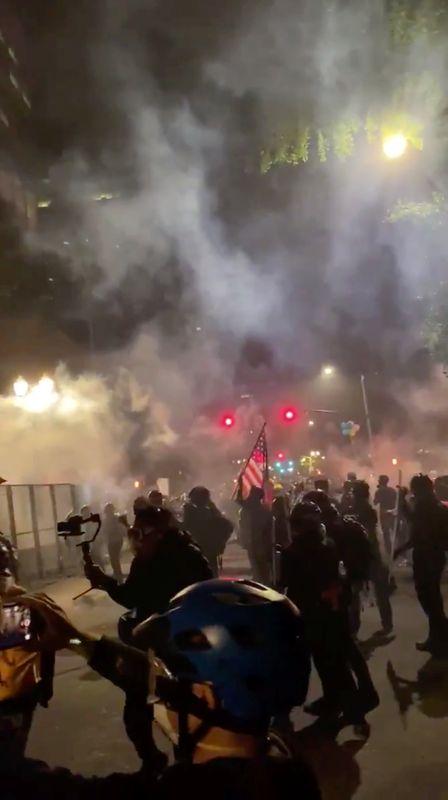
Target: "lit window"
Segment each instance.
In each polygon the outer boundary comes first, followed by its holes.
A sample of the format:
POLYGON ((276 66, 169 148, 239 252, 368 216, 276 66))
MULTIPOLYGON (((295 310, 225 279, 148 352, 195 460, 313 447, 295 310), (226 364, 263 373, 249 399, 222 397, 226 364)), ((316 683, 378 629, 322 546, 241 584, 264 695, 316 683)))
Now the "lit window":
POLYGON ((8 47, 8 52, 11 58, 16 65, 18 62, 15 52, 12 47, 8 47))
POLYGON ((8 118, 3 110, 0 109, 0 119, 5 126, 7 127, 11 126, 10 125, 8 118))
POLYGON ((43 200, 39 200, 37 203, 38 208, 47 208, 51 206, 51 200, 49 199, 45 199, 43 200))
POLYGON ((17 79, 15 75, 14 75, 11 71, 9 75, 11 84, 18 90, 19 88, 19 84, 17 79))

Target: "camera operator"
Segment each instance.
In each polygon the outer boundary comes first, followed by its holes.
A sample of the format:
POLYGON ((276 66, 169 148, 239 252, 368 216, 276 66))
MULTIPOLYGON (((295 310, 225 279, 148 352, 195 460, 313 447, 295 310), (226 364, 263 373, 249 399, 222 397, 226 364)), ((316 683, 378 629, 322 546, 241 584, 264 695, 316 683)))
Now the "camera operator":
MULTIPOLYGON (((136 625, 154 613, 160 613, 165 611, 171 598, 187 586, 212 577, 210 567, 198 548, 193 542, 189 534, 178 529, 170 512, 165 509, 149 506, 137 512, 134 524, 128 532, 134 556, 127 579, 122 585, 115 579, 106 575, 101 568, 93 564, 85 564, 85 574, 94 587, 105 590, 114 601, 130 610, 120 618, 118 630, 121 641, 132 644, 132 632, 136 625)), ((138 686, 132 685, 130 691, 126 693, 124 720, 128 734, 142 760, 147 763, 160 763, 160 754, 153 741, 140 734, 149 727, 148 714, 138 686)))
MULTIPOLYGON (((54 652, 41 653, 31 652, 21 645, 0 649, 0 773, 5 763, 11 767, 20 764, 24 756, 36 706, 40 703, 45 708, 53 695, 54 652)), ((16 583, 10 572, 10 551, 0 545, 0 633, 3 633, 3 605, 19 602, 26 591, 16 583)))
MULTIPOLYGON (((169 669, 170 675, 154 687, 167 708, 172 734, 185 733, 190 758, 167 769, 159 776, 141 769, 137 774, 112 774, 102 778, 78 776, 63 768, 50 768, 46 763, 24 760, 19 770, 5 767, 1 775, 2 800, 16 800, 29 796, 36 800, 116 800, 129 799, 174 800, 183 794, 203 800, 213 795, 215 799, 242 798, 246 800, 288 800, 299 796, 305 800, 320 800, 321 795, 314 776, 306 765, 297 759, 270 758, 265 754, 269 718, 303 702, 307 690, 309 674, 309 657, 304 646, 297 610, 278 593, 240 581, 209 581, 191 588, 174 599, 167 613, 144 622, 137 631, 142 644, 151 646, 169 669), (230 632, 235 628, 246 632, 244 643, 234 639, 230 632), (199 638, 207 642, 207 648, 197 648, 199 638), (207 639, 207 631, 214 631, 214 636, 207 639), (254 676, 249 686, 248 675, 254 676)), ((25 598, 46 623, 40 646, 55 648, 70 647, 83 655, 94 670, 125 691, 133 684, 138 684, 146 702, 149 690, 151 666, 146 653, 103 637, 99 639, 76 629, 62 610, 49 598, 42 595, 25 598)))
POLYGON ((97 564, 86 564, 85 573, 93 587, 105 590, 115 602, 133 611, 134 625, 152 614, 165 611, 171 598, 187 585, 211 578, 211 572, 208 564, 198 548, 187 533, 178 529, 170 512, 159 507, 148 507, 138 511, 128 535, 134 555, 129 574, 125 582, 121 584, 115 579, 107 575, 97 564))

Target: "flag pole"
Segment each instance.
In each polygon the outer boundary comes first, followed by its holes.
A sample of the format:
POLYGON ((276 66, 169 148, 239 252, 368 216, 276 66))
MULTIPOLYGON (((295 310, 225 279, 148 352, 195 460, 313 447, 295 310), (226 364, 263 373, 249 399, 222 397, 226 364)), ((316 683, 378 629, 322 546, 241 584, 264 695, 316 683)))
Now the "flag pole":
MULTIPOLYGON (((234 499, 235 495, 237 494, 240 480, 246 469, 251 459, 256 446, 259 440, 263 434, 265 430, 267 422, 264 422, 260 431, 251 450, 250 451, 249 455, 239 473, 238 476, 235 487, 232 494, 231 499, 234 499)), ((269 469, 266 469, 267 474, 269 469)))

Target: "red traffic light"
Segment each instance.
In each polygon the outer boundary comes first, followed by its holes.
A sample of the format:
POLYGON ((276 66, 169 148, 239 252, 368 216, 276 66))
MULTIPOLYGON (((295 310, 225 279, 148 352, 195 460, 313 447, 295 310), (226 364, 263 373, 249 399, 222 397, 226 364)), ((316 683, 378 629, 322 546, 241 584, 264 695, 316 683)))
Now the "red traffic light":
POLYGON ((296 421, 298 417, 298 413, 296 409, 292 407, 286 407, 282 412, 282 417, 284 421, 290 423, 296 421))
POLYGON ((276 455, 276 459, 279 461, 283 461, 285 458, 285 454, 282 452, 278 452, 276 455))
POLYGON ((235 424, 235 418, 232 414, 228 413, 222 417, 221 423, 224 428, 228 429, 232 428, 235 424))

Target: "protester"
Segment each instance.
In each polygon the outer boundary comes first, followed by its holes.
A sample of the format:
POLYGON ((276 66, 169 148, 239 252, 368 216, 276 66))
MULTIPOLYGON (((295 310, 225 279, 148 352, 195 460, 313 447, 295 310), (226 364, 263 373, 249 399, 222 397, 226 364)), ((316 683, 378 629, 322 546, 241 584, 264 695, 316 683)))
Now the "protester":
MULTIPOLYGON (((203 800, 211 795, 217 800, 240 798, 247 800, 291 800, 294 796, 307 800, 320 800, 321 795, 314 775, 301 760, 270 758, 266 755, 267 730, 271 717, 303 702, 308 684, 309 660, 300 637, 300 628, 296 610, 280 595, 270 590, 256 588, 244 582, 213 581, 191 589, 174 599, 166 615, 141 626, 138 636, 165 661, 173 677, 157 685, 160 695, 169 694, 169 716, 175 729, 179 731, 184 718, 192 758, 169 768, 157 779, 155 773, 142 770, 135 774, 112 774, 103 778, 76 776, 67 769, 51 768, 44 763, 23 761, 18 771, 13 765, 4 767, 1 777, 2 797, 11 800, 28 796, 38 800, 57 800, 62 797, 72 800, 149 800, 174 800, 183 794, 203 800), (235 640, 235 629, 245 633, 244 641, 235 640), (207 641, 209 647, 197 648, 198 640, 207 641)), ((137 685, 145 703, 149 688, 150 665, 145 653, 105 638, 98 639, 77 629, 60 608, 44 596, 31 596, 26 600, 41 616, 46 625, 41 644, 61 648, 69 646, 83 655, 93 669, 125 691, 137 685)))
POLYGON ((159 507, 163 507, 164 501, 163 494, 157 489, 152 489, 148 494, 147 501, 149 506, 159 507))
POLYGON ((337 717, 342 714, 341 722, 364 726, 366 713, 376 707, 379 701, 366 664, 351 636, 349 628, 347 587, 340 571, 337 552, 334 543, 326 538, 320 510, 316 504, 303 501, 293 508, 290 520, 293 539, 291 544, 282 554, 282 584, 288 596, 298 607, 303 617, 306 638, 322 685, 323 697, 308 706, 309 713, 337 717))
POLYGON ((432 480, 427 475, 419 474, 412 478, 410 488, 413 498, 410 503, 406 499, 406 490, 401 490, 400 510, 409 524, 410 539, 395 551, 395 557, 409 548, 413 548, 413 571, 416 594, 422 608, 428 619, 429 629, 428 637, 423 641, 416 644, 417 649, 435 654, 448 652, 448 622, 444 609, 443 597, 441 591, 441 580, 446 561, 446 551, 448 547, 448 510, 436 497, 432 480))
POLYGON ((252 486, 246 500, 243 496, 242 482, 241 480, 238 489, 237 501, 241 507, 240 518, 240 539, 242 545, 247 551, 254 580, 264 584, 270 584, 272 577, 272 555, 273 551, 272 540, 272 514, 264 503, 265 492, 261 487, 252 486))
POLYGON ((353 506, 351 512, 366 530, 372 552, 372 558, 370 570, 370 580, 373 586, 382 627, 382 633, 389 634, 393 631, 393 616, 390 598, 391 594, 391 588, 389 578, 389 572, 383 560, 378 539, 378 517, 377 513, 370 503, 370 489, 368 483, 362 480, 356 480, 353 485, 353 506))
POLYGON ((396 490, 389 486, 389 477, 386 475, 379 475, 378 484, 374 497, 374 505, 379 507, 379 511, 381 528, 383 533, 385 549, 388 556, 390 556, 393 533, 395 522, 394 511, 396 506, 397 494, 396 490))
POLYGON ((274 522, 274 533, 275 543, 278 547, 283 548, 289 545, 291 541, 291 537, 289 523, 289 511, 288 498, 283 494, 274 499, 272 505, 272 514, 274 522))
POLYGON ((208 562, 214 577, 218 577, 219 567, 219 560, 223 554, 227 543, 233 531, 233 524, 218 509, 211 499, 210 491, 206 487, 196 486, 190 491, 188 499, 183 508, 183 527, 189 532, 208 562))
POLYGON ((322 491, 326 495, 327 495, 332 505, 339 511, 339 503, 334 496, 330 496, 330 481, 326 478, 319 477, 314 480, 314 489, 317 491, 322 491))
POLYGON ((353 495, 353 489, 355 481, 357 480, 355 472, 349 472, 347 475, 347 480, 344 482, 341 496, 339 506, 340 506, 340 510, 343 515, 352 514, 354 500, 353 495))
MULTIPOLYGON (((116 512, 113 503, 107 503, 104 508, 102 524, 102 533, 107 545, 109 557, 114 579, 120 584, 123 580, 123 575, 120 557, 123 544, 127 529, 116 512)), ((93 555, 92 560, 94 561, 93 555)))
POLYGON ((85 574, 94 587, 105 590, 114 601, 121 605, 133 610, 135 621, 138 622, 156 612, 162 612, 167 608, 170 598, 183 588, 191 584, 211 577, 210 567, 198 548, 193 542, 189 534, 178 529, 169 510, 149 506, 137 512, 134 523, 129 532, 129 537, 134 554, 128 578, 121 586, 115 578, 109 576, 95 564, 85 566, 85 574))
MULTIPOLYGON (((209 565, 188 534, 175 526, 172 515, 165 509, 148 506, 137 513, 134 523, 129 532, 129 539, 135 555, 127 579, 121 584, 114 578, 107 576, 103 570, 96 565, 86 564, 85 573, 93 587, 105 590, 114 601, 131 610, 119 619, 119 637, 126 643, 132 642, 132 633, 137 624, 153 614, 165 611, 171 598, 185 587, 212 577, 209 565)), ((132 687, 126 698, 124 713, 124 721, 129 738, 133 741, 140 756, 146 764, 160 763, 160 755, 152 739, 141 739, 140 730, 148 724, 147 718, 152 712, 146 709, 142 696, 136 687, 132 687)))
POLYGON ((327 535, 335 544, 339 562, 344 564, 347 581, 350 587, 349 613, 351 633, 355 636, 359 633, 361 622, 361 595, 370 578, 373 555, 373 551, 365 529, 353 516, 343 516, 339 513, 329 497, 322 490, 316 490, 305 495, 303 499, 315 503, 320 508, 327 535))
MULTIPOLYGON (((19 768, 23 759, 37 704, 47 707, 53 693, 54 655, 50 650, 43 654, 30 651, 26 646, 19 645, 0 649, 0 774, 4 768, 19 768)), ((16 583, 10 571, 11 557, 9 550, 0 545, 0 639, 4 632, 5 606, 11 603, 21 604, 25 590, 16 583)), ((38 627, 37 621, 33 619, 33 627, 38 627)))

